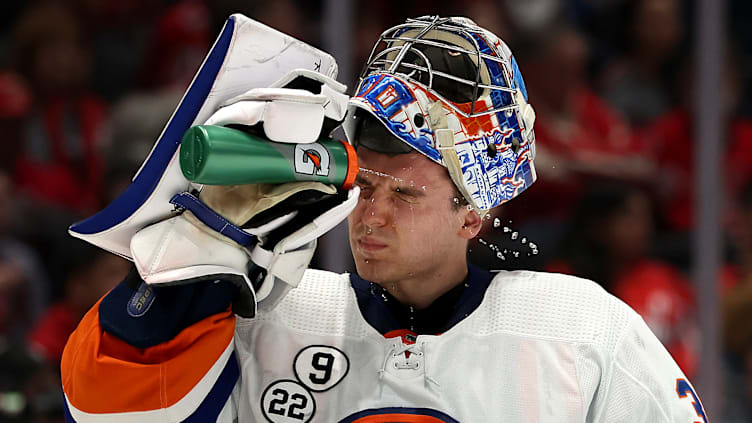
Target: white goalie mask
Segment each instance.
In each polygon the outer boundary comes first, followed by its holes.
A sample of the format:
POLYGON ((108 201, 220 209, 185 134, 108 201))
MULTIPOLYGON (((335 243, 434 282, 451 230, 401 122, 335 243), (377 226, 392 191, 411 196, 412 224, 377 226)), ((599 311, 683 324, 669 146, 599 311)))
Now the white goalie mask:
POLYGON ((533 163, 535 154, 534 111, 528 103, 525 85, 515 60, 506 44, 495 35, 466 18, 427 16, 409 20, 383 32, 373 49, 361 75, 356 94, 350 101, 344 128, 351 143, 358 145, 358 132, 366 113, 373 115, 396 137, 435 162, 447 167, 453 181, 467 201, 481 214, 517 196, 537 179, 533 163))

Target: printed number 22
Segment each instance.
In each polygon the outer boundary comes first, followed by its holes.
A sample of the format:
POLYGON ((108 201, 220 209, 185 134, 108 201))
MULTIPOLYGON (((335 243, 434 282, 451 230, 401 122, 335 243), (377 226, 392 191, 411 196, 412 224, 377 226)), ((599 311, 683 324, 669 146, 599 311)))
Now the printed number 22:
POLYGON ((276 389, 271 393, 276 397, 270 402, 269 413, 285 416, 285 410, 288 417, 294 418, 299 420, 303 420, 305 416, 301 411, 307 406, 307 398, 299 393, 294 393, 290 396, 288 392, 283 389, 276 389), (292 400, 286 411, 284 406, 287 404, 289 396, 292 400))
POLYGON ((698 416, 701 417, 704 423, 708 423, 708 420, 702 405, 698 397, 689 383, 684 379, 677 379, 676 386, 677 393, 680 398, 686 398, 689 393, 693 398, 692 404, 698 416))

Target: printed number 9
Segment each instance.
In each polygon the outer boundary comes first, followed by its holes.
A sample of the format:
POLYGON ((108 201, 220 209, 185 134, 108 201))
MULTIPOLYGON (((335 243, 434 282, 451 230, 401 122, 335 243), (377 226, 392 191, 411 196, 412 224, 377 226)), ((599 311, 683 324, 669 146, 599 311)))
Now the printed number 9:
POLYGON ((334 361, 334 357, 331 353, 317 352, 312 355, 312 366, 315 370, 322 371, 324 375, 313 373, 309 374, 310 381, 316 384, 326 384, 330 380, 332 373, 334 361))
POLYGON ((693 400, 692 404, 696 412, 697 416, 701 417, 704 423, 708 423, 707 417, 700 401, 698 397, 689 383, 684 379, 677 379, 676 387, 677 393, 680 398, 686 398, 688 393, 692 396, 693 400))
POLYGON ((305 396, 298 393, 294 393, 290 396, 286 390, 279 388, 272 391, 272 395, 276 397, 270 401, 268 413, 284 416, 285 414, 289 417, 296 419, 303 420, 305 416, 302 411, 306 408, 308 399, 305 396), (288 409, 285 411, 285 406, 290 397, 292 401, 288 409))

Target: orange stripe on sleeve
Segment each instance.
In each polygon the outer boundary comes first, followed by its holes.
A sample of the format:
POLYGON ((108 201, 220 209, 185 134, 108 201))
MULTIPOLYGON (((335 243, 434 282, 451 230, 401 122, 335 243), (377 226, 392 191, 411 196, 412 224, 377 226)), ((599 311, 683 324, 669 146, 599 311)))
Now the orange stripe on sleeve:
POLYGON ((103 331, 99 324, 99 302, 84 317, 66 344, 61 364, 63 388, 71 405, 80 410, 89 413, 117 413, 154 410, 169 407, 185 396, 203 377, 233 340, 235 317, 230 310, 210 316, 183 330, 173 340, 145 349, 136 348, 103 331))

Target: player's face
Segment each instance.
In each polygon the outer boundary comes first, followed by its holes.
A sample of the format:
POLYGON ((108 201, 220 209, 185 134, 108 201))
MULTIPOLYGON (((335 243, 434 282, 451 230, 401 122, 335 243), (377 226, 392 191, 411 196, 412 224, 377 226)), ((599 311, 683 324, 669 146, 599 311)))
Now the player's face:
POLYGON ((431 161, 418 152, 389 156, 359 146, 357 153, 361 170, 355 182, 361 188, 361 195, 356 207, 348 219, 350 244, 359 276, 380 284, 432 277, 455 273, 459 269, 465 270, 467 241, 473 234, 466 221, 469 212, 466 207, 453 206, 456 191, 445 168, 431 161))

